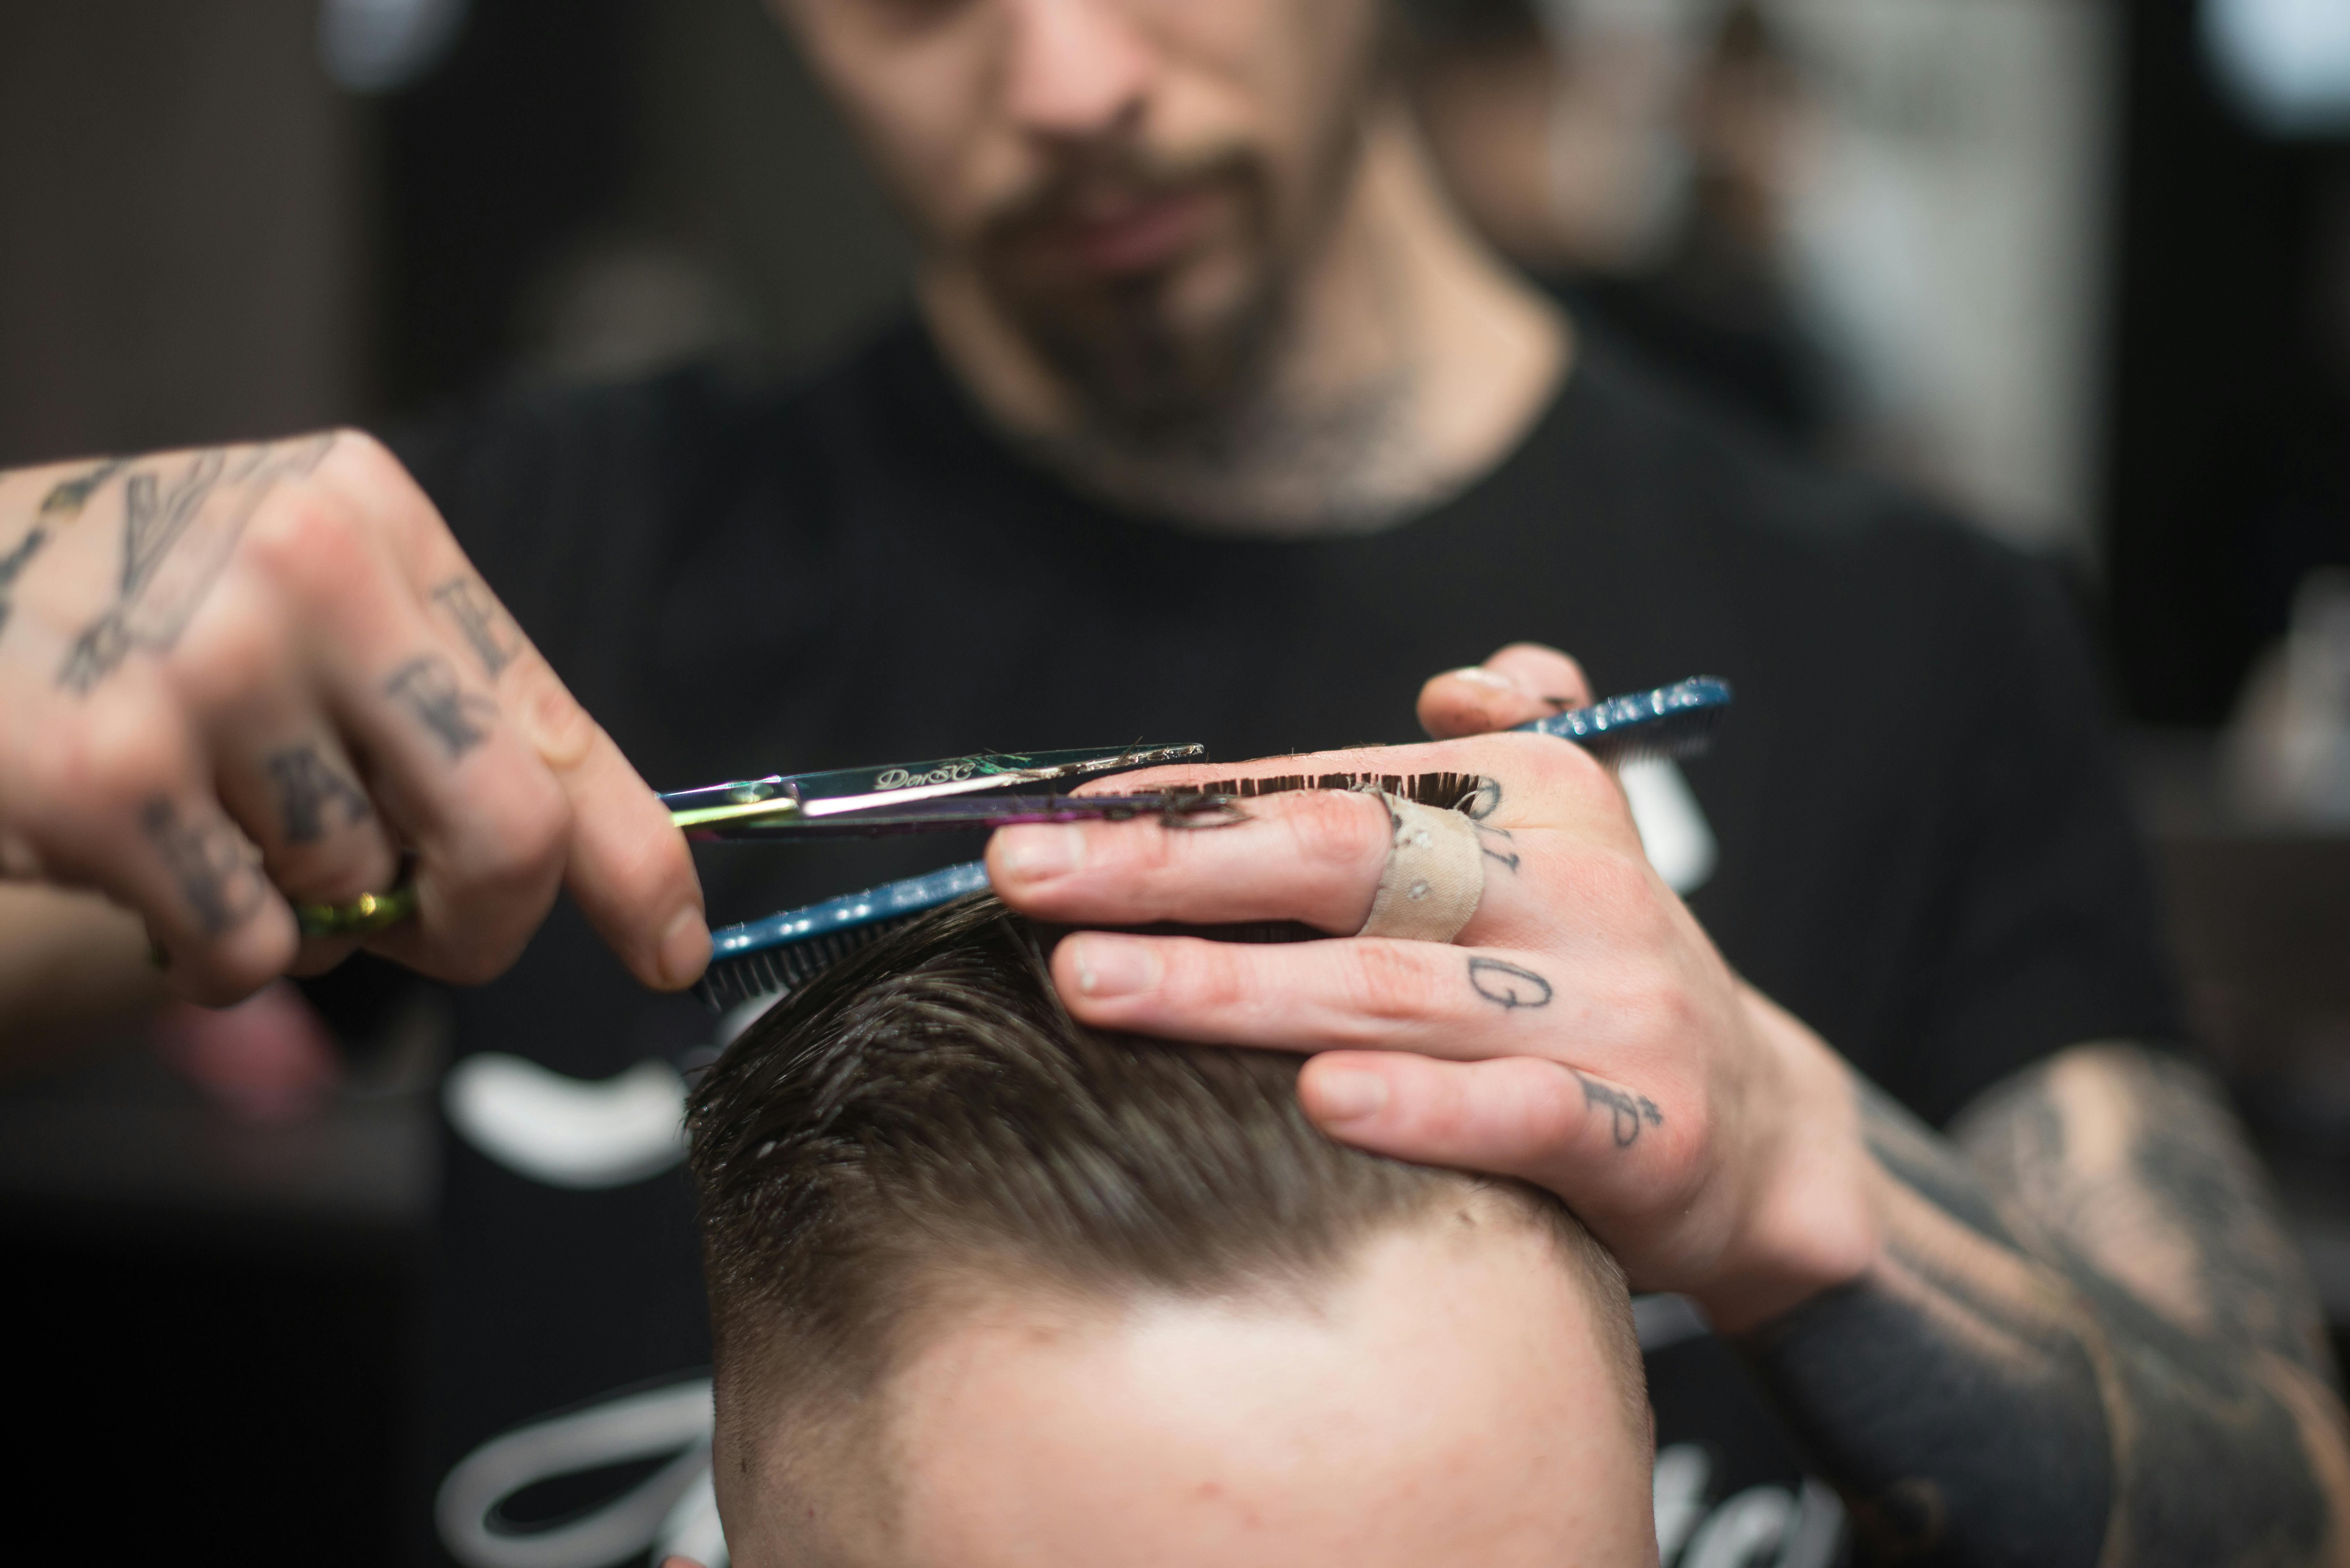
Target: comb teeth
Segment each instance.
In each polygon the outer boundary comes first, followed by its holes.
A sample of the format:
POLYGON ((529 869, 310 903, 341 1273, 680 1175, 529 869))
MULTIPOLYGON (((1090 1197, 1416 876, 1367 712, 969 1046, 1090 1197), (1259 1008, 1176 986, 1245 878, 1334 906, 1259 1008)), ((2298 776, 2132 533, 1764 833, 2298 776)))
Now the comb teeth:
POLYGON ((1722 710, 1717 707, 1683 711, 1634 729, 1588 737, 1578 742, 1602 762, 1613 765, 1658 758, 1679 760, 1703 753, 1709 747, 1722 710))
POLYGON ((913 921, 915 912, 849 929, 806 937, 790 943, 712 961, 694 993, 714 1012, 722 1012, 755 997, 795 991, 856 952, 913 921))
POLYGON ((1184 786, 1185 791, 1244 798, 1311 790, 1355 791, 1376 788, 1429 807, 1458 808, 1485 789, 1489 781, 1478 774, 1434 773, 1409 775, 1347 773, 1313 775, 1302 774, 1219 780, 1184 786))

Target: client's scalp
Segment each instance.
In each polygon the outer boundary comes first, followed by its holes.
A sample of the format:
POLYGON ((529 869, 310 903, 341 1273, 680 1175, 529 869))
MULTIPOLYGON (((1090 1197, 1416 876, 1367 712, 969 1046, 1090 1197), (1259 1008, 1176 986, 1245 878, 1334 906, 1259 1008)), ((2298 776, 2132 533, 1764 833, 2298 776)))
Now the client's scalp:
POLYGON ((696 1088, 688 1114, 723 1408, 731 1383, 791 1398, 863 1394, 885 1373, 899 1335, 925 1303, 925 1283, 975 1273, 1114 1298, 1143 1292, 1211 1296, 1311 1286, 1330 1276, 1370 1233, 1413 1219, 1438 1203, 1487 1193, 1553 1230, 1564 1256, 1587 1282, 1627 1400, 1646 1410, 1621 1272, 1559 1205, 1523 1189, 1382 1158, 1327 1140, 1297 1106, 1297 1057, 1104 1035, 1074 1023, 1053 991, 1041 933, 983 894, 947 908, 857 955, 775 1008, 730 1049, 696 1088))

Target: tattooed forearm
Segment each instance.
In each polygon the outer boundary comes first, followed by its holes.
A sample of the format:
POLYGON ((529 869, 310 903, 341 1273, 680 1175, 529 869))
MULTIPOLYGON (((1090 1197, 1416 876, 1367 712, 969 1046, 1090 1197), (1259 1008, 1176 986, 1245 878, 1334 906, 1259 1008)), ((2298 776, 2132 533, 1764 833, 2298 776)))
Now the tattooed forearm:
POLYGON ((1555 993, 1552 986, 1544 977, 1525 968, 1490 958, 1472 956, 1468 961, 1468 977, 1472 987, 1481 997, 1506 1010, 1545 1007, 1552 1002, 1555 993))
MULTIPOLYGON (((296 442, 234 451, 216 449, 121 469, 124 511, 122 566, 113 602, 75 639, 57 677, 60 687, 84 694, 109 678, 133 651, 169 652, 228 562, 246 524, 270 492, 285 480, 313 472, 334 443, 330 435, 296 442)), ((90 498, 84 493, 70 502, 77 511, 90 498)), ((92 491, 112 474, 95 476, 92 491)))
POLYGON ((1638 1140, 1645 1127, 1661 1126, 1664 1118, 1659 1108, 1645 1096, 1637 1096, 1594 1079, 1575 1070, 1575 1075, 1582 1087, 1586 1107, 1604 1107, 1610 1113, 1612 1139, 1617 1148, 1627 1148, 1638 1140))
POLYGON ((402 706, 438 740, 452 763, 488 738, 488 726, 498 716, 495 703, 486 697, 465 690, 453 666, 445 657, 436 654, 419 657, 404 665, 386 682, 386 694, 402 706))
POLYGON ((1987 1180, 2064 1248, 2085 1279, 2120 1286, 2198 1334, 2266 1350, 2324 1379, 2334 1377, 2322 1310, 2265 1178, 2214 1084, 2179 1060, 2108 1047, 2057 1070, 2028 1076, 1996 1091, 1959 1123, 1953 1134, 1987 1180))
POLYGON ((1962 1117, 1952 1140, 1937 1137, 1878 1096, 1863 1099, 1867 1144, 1888 1181, 1883 1255, 1862 1280, 1817 1298, 1749 1339, 1747 1352, 1794 1425, 1847 1490, 1872 1549, 1885 1556, 1957 1563, 2288 1564, 2335 1560, 2350 1468, 2314 1297, 2241 1138, 2208 1083, 2176 1062, 2126 1048, 2082 1048, 2013 1080, 1962 1117))
POLYGON ((221 936, 241 925, 262 909, 269 895, 268 887, 248 846, 225 818, 192 822, 168 799, 151 801, 140 813, 140 829, 166 863, 200 929, 208 936, 221 936))
POLYGON ((509 629, 510 622, 484 585, 471 576, 460 576, 433 589, 431 597, 449 614, 471 646, 489 679, 494 681, 521 652, 520 638, 509 629))
POLYGON ((371 809, 363 792, 321 757, 316 746, 308 744, 275 752, 265 762, 277 800, 282 828, 287 844, 298 846, 318 842, 326 836, 329 814, 340 816, 341 826, 355 826, 370 818, 371 809))

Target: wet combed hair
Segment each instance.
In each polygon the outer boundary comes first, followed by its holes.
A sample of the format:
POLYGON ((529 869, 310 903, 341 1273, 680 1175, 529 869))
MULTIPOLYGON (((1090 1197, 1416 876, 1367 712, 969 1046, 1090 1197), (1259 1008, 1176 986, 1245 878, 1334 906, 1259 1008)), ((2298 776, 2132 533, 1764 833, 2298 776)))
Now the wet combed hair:
POLYGON ((900 1332, 948 1279, 1040 1282, 1109 1299, 1147 1292, 1214 1297, 1323 1281, 1369 1235, 1479 1192, 1494 1192, 1555 1234, 1565 1261, 1583 1277, 1622 1396, 1645 1421, 1645 1393, 1621 1272, 1556 1201, 1522 1187, 1395 1161, 1332 1143, 1307 1120, 1295 1098, 1300 1057, 1269 1052, 1179 1045, 1091 1031, 1069 1017, 1050 981, 1044 938, 989 895, 944 908, 849 959, 773 1009, 726 1052, 692 1094, 688 1118, 723 1413, 730 1384, 789 1398, 864 1393, 884 1374, 900 1332))

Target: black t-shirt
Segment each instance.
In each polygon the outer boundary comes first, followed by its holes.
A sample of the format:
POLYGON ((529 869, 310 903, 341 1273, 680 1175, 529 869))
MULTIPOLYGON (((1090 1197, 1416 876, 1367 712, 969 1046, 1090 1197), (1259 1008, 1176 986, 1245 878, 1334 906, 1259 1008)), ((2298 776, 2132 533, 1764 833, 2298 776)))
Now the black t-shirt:
MULTIPOLYGON (((401 447, 483 571, 533 639, 654 786, 1002 749, 1203 740, 1220 761, 1356 742, 1418 740, 1412 701, 1424 678, 1526 639, 1575 652, 1602 693, 1718 673, 1739 692, 1712 754, 1686 769, 1720 858, 1690 903, 1733 965, 1926 1119, 1940 1123, 1992 1082, 2073 1042, 2174 1032, 2145 869, 2125 817, 2082 642, 2054 575, 1882 488, 1804 469, 1759 437, 1683 405, 1624 357, 1593 347, 1519 447, 1466 492, 1400 526, 1367 536, 1279 541, 1215 537, 1100 507, 1023 462, 988 431, 910 322, 814 382, 777 389, 695 369, 622 389, 506 397, 401 447)), ((709 1356, 688 1192, 678 1168, 550 1185, 469 1131, 449 1137, 434 1420, 435 1477, 498 1435, 559 1410, 592 1431, 620 1392, 688 1383, 709 1356)), ((504 981, 457 1000, 457 1059, 504 1052, 572 1080, 606 1080, 706 1047, 714 1026, 695 1002, 639 992, 566 908, 504 981)), ((1799 1474, 1721 1346, 1700 1338, 1651 1355, 1661 1443, 1697 1442, 1712 1499, 1799 1474)), ((720 846, 700 852, 713 921, 725 923, 976 855, 977 845, 902 840, 809 848, 720 846)), ((609 1561, 631 1538, 612 1507, 564 1525, 567 1509, 645 1502, 644 1464, 515 1497, 461 1554, 486 1563, 503 1531, 575 1530, 582 1563, 609 1561)))

